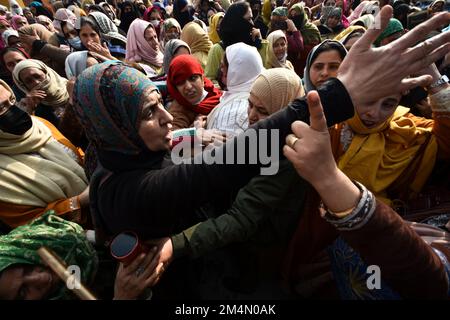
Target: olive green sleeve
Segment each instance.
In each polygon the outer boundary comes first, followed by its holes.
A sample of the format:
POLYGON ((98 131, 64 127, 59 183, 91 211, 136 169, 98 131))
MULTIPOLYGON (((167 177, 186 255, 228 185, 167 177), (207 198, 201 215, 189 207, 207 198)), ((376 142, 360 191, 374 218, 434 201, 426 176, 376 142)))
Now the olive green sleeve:
MULTIPOLYGON (((292 226, 291 217, 296 218, 300 212, 303 204, 303 198, 305 187, 304 183, 289 163, 284 162, 288 165, 283 165, 275 176, 259 176, 252 179, 249 184, 240 190, 231 208, 225 213, 215 218, 211 218, 193 226, 172 237, 174 252, 174 257, 187 256, 195 258, 231 243, 245 241, 260 231, 259 227, 266 225, 269 220, 270 229, 277 229, 277 225, 284 229, 285 224, 292 226), (271 221, 273 217, 280 218, 283 222, 271 221)), ((269 239, 274 233, 284 234, 286 230, 272 230, 272 235, 263 235, 269 239)))
POLYGON ((270 69, 271 67, 270 62, 269 64, 270 59, 268 59, 268 52, 269 44, 268 40, 264 39, 262 39, 261 42, 261 46, 259 50, 258 51, 260 55, 263 62, 263 64, 266 69, 270 69))
POLYGON ((221 60, 224 53, 223 49, 219 43, 216 43, 209 51, 206 65, 205 70, 205 76, 209 79, 213 81, 213 80, 217 80, 218 71, 220 66, 221 60))

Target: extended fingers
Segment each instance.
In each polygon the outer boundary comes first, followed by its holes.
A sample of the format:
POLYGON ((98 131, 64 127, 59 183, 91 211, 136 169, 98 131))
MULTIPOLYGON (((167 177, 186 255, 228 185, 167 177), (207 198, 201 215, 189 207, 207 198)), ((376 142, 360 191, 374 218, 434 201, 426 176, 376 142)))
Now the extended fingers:
MULTIPOLYGON (((450 20, 450 13, 441 13, 436 15, 430 19, 420 24, 395 41, 389 44, 391 46, 399 49, 404 50, 413 46, 419 41, 426 37, 431 31, 438 29, 443 25, 449 24, 450 20)), ((443 36, 441 35, 436 37, 443 36)))
POLYGON ((414 62, 418 60, 427 60, 427 65, 435 61, 440 58, 446 54, 450 51, 450 44, 449 46, 450 38, 450 31, 447 31, 424 41, 416 45, 412 48, 404 55, 404 60, 414 62), (439 50, 439 56, 434 55, 432 56, 429 54, 437 52, 435 51, 439 50))
POLYGON ((33 97, 42 98, 44 98, 46 97, 46 93, 42 91, 36 91, 30 95, 33 97))
POLYGON ((431 84, 433 78, 429 75, 424 75, 419 77, 409 78, 403 79, 401 82, 399 92, 406 90, 410 90, 418 86, 425 87, 431 84))
MULTIPOLYGON (((408 66, 409 70, 409 74, 414 74, 426 67, 427 67, 447 54, 450 50, 450 42, 449 44, 450 38, 449 41, 432 52, 427 54, 427 55, 415 61, 412 61, 408 66)), ((448 32, 449 34, 450 36, 450 32, 448 32)))

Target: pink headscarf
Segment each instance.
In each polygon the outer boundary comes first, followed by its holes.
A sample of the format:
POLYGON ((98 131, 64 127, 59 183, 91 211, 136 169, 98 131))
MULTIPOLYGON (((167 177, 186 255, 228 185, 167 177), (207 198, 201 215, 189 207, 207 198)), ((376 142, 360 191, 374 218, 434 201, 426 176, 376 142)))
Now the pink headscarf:
POLYGON ((11 22, 12 27, 16 30, 17 30, 22 26, 18 26, 17 23, 18 22, 23 19, 27 19, 25 17, 17 15, 16 15, 12 17, 11 22))
POLYGON ((76 15, 71 11, 65 8, 61 8, 56 11, 54 18, 53 25, 59 34, 63 35, 62 27, 61 26, 61 22, 65 22, 69 24, 74 29, 77 19, 76 15))
POLYGON ((347 18, 347 13, 348 15, 349 9, 350 9, 348 5, 347 0, 343 0, 343 4, 342 13, 341 22, 344 27, 344 28, 348 28, 350 24, 347 18))
POLYGON ((132 62, 136 62, 145 61, 149 63, 158 67, 162 66, 163 62, 163 53, 159 50, 155 51, 145 39, 144 36, 145 31, 149 26, 154 27, 150 23, 141 19, 135 19, 131 24, 128 31, 127 36, 126 59, 132 62))
POLYGON ((9 27, 10 25, 6 17, 7 16, 0 16, 0 23, 5 26, 9 27))
POLYGON ((364 15, 367 11, 371 11, 375 8, 373 7, 379 7, 377 3, 377 1, 362 1, 355 9, 352 13, 348 18, 349 23, 351 23, 361 17, 364 12, 364 15))
MULTIPOLYGON (((6 17, 4 16, 0 16, 0 24, 6 27, 7 28, 11 27, 10 26, 10 25, 6 17)), ((3 37, 0 36, 0 50, 6 47, 6 45, 3 41, 3 37)))

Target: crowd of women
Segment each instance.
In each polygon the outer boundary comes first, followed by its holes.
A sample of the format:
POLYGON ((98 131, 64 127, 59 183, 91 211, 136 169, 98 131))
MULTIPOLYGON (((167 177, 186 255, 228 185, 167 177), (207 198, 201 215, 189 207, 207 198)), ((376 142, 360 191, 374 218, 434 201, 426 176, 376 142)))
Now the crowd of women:
POLYGON ((14 0, 0 10, 0 299, 71 299, 77 296, 37 253, 41 246, 50 249, 64 264, 79 267, 82 282, 100 299, 297 299, 301 298, 360 299, 449 298, 450 294, 450 17, 443 0, 437 0, 427 6, 411 1, 291 0, 230 0, 98 1, 90 0, 26 1, 24 9, 14 0), (148 250, 129 261, 118 261, 111 256, 110 243, 121 232, 132 232, 148 250), (253 153, 269 149, 278 170, 272 175, 261 174, 269 163, 253 153), (374 285, 370 283, 369 265, 381 271, 374 285), (182 163, 174 163, 174 148, 182 146, 182 163))

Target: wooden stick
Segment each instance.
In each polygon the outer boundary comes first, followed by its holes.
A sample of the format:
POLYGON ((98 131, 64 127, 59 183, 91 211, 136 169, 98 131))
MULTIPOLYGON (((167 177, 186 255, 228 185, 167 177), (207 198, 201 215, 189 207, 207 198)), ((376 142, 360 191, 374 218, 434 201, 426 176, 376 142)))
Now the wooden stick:
MULTIPOLYGON (((65 264, 56 254, 52 252, 48 249, 44 247, 39 248, 41 249, 36 250, 42 259, 58 276, 66 284, 71 275, 67 272, 67 268, 65 264)), ((77 296, 82 300, 97 300, 93 294, 80 282, 80 289, 75 289, 77 288, 72 289, 77 296)))

